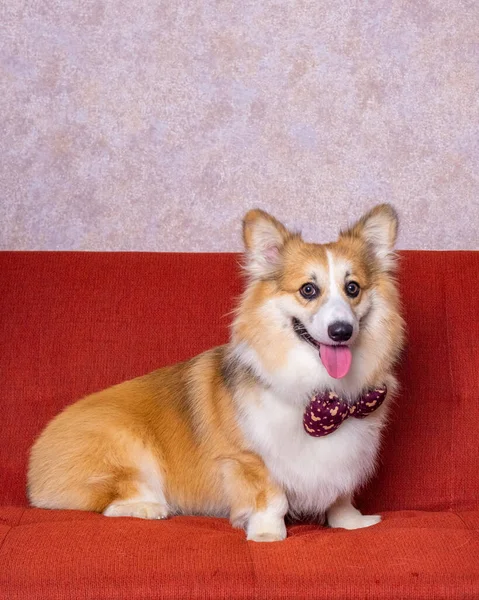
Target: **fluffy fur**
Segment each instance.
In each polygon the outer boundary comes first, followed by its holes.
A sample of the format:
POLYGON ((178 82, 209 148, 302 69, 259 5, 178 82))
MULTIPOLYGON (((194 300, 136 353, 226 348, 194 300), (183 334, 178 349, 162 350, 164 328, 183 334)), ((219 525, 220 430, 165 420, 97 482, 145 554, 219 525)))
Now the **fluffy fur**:
POLYGON ((45 508, 92 510, 111 516, 161 518, 182 512, 229 516, 233 525, 245 528, 249 540, 270 541, 286 538, 285 513, 323 520, 325 514, 330 526, 354 529, 379 522, 379 516, 363 516, 350 503, 353 493, 374 471, 381 435, 396 382, 392 370, 402 348, 403 326, 394 272, 396 262, 393 248, 397 233, 397 215, 389 205, 379 205, 349 229, 342 232, 336 243, 321 245, 306 243, 265 212, 253 209, 244 218, 246 288, 236 312, 230 342, 187 361, 96 393, 73 404, 52 420, 32 447, 28 475, 28 493, 32 505, 45 508), (369 387, 386 383, 390 394, 380 409, 363 420, 347 419, 335 433, 323 438, 309 437, 302 428, 304 407, 316 391, 330 389, 352 400, 369 387), (345 342, 352 352, 352 365, 347 375, 337 380, 328 374, 317 348, 296 334, 293 318, 299 320, 317 343, 335 345, 328 337, 328 328, 334 320, 347 321, 352 328, 351 338, 345 342), (307 283, 312 281, 320 292, 314 299, 305 299, 299 290, 307 283), (361 289, 356 298, 348 297, 344 287, 353 279, 361 289))

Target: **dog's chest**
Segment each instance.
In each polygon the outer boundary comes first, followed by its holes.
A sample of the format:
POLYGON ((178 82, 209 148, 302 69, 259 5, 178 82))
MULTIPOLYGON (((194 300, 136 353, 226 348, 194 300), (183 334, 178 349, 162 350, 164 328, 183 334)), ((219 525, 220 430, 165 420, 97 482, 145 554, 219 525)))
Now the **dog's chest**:
POLYGON ((303 416, 304 408, 279 400, 268 392, 264 392, 252 403, 248 403, 248 409, 243 413, 242 424, 244 433, 254 450, 261 455, 274 479, 287 491, 290 498, 291 509, 298 512, 322 513, 334 502, 339 495, 351 493, 370 475, 373 470, 378 447, 382 419, 380 414, 373 415, 363 420, 348 419, 331 435, 320 438, 313 438, 305 432, 303 426, 303 416))

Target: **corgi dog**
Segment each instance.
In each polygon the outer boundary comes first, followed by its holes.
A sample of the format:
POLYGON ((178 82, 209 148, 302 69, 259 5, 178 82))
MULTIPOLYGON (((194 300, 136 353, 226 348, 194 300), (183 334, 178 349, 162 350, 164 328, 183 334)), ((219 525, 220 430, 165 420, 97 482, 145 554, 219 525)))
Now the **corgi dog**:
POLYGON ((393 371, 403 345, 403 322, 395 274, 398 219, 394 209, 385 203, 372 209, 353 226, 341 232, 336 242, 325 244, 306 243, 298 233, 291 232, 270 215, 258 209, 249 211, 243 221, 245 290, 236 309, 229 342, 182 363, 163 368, 81 399, 55 417, 37 439, 31 451, 28 473, 28 493, 31 504, 39 508, 97 511, 108 517, 133 517, 159 520, 176 514, 199 514, 229 517, 233 526, 244 528, 248 541, 277 541, 286 538, 285 515, 327 521, 330 527, 353 529, 375 525, 381 517, 362 515, 353 505, 353 494, 374 472, 381 436, 397 384, 393 371))

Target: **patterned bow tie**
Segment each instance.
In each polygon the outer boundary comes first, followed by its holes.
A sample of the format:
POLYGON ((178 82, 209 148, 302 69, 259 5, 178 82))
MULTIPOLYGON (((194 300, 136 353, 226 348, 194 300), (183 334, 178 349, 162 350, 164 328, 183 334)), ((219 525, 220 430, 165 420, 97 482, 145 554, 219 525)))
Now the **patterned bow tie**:
POLYGON ((384 384, 384 387, 371 389, 364 395, 358 398, 353 404, 349 404, 333 392, 327 392, 314 396, 306 408, 303 417, 303 425, 306 432, 313 437, 322 437, 330 434, 337 430, 344 420, 350 416, 356 418, 361 419, 366 417, 380 407, 386 396, 387 388, 384 384))

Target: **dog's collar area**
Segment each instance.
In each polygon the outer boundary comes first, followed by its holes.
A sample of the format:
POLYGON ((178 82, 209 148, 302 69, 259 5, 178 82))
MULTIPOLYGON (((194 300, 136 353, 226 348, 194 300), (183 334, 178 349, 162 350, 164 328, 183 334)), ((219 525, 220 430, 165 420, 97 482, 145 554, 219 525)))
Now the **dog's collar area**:
POLYGON ((323 437, 336 431, 348 416, 360 419, 365 418, 379 408, 385 399, 387 392, 387 388, 385 384, 384 386, 370 389, 367 393, 360 397, 352 404, 348 403, 342 398, 335 393, 331 391, 315 395, 307 406, 304 413, 303 420, 303 426, 306 432, 313 437, 323 437))

